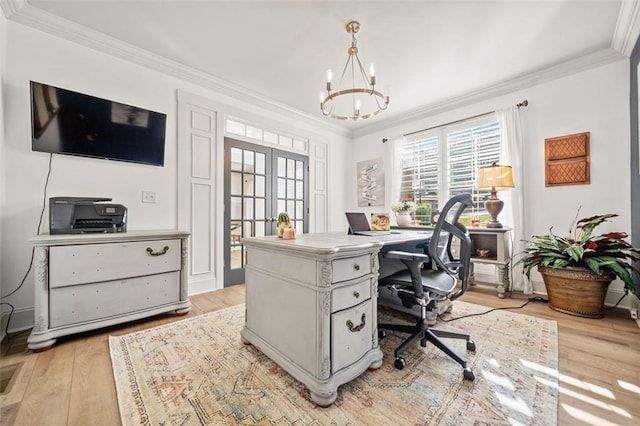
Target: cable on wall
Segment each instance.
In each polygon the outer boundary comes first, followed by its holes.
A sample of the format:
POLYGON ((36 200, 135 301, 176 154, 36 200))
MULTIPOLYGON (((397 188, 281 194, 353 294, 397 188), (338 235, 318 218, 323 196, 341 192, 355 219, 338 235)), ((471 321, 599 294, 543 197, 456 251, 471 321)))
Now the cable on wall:
MULTIPOLYGON (((52 167, 52 153, 50 153, 48 165, 48 170, 43 191, 43 200, 42 207, 36 231, 39 236, 46 206, 47 194, 47 190, 52 167)), ((6 295, 0 296, 0 301, 14 294, 23 287, 27 277, 31 270, 32 269, 35 249, 32 246, 31 257, 29 262, 29 266, 18 287, 6 295)), ((0 302, 0 305, 7 305, 11 308, 5 327, 5 334, 11 339, 8 332, 9 325, 14 309, 13 305, 7 302, 0 302)))

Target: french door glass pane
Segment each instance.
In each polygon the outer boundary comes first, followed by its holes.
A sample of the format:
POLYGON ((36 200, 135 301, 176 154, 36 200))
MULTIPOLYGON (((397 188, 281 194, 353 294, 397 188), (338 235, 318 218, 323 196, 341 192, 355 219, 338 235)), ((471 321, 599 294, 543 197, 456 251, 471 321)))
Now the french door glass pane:
POLYGON ((295 178, 299 180, 305 179, 304 178, 304 163, 301 161, 296 161, 296 173, 295 178))
POLYGON ((230 169, 233 170, 241 171, 242 159, 242 150, 237 148, 232 148, 231 151, 231 162, 230 169))
POLYGON ((242 174, 237 172, 231 172, 230 177, 231 181, 230 186, 230 194, 233 195, 242 195, 242 174))
POLYGON ((266 158, 265 154, 261 153, 256 153, 255 156, 255 173, 258 174, 262 174, 262 175, 266 174, 266 158))
POLYGON ((254 176, 250 174, 245 174, 244 183, 244 188, 243 195, 248 196, 253 196, 254 194, 254 176))
POLYGON ((265 223, 262 221, 256 221, 255 224, 255 236, 265 236, 265 223))
POLYGON ((258 197, 264 197, 266 194, 266 183, 265 176, 261 176, 257 175, 255 177, 255 196, 258 197))
POLYGON ((265 199, 261 198, 257 198, 255 201, 255 219, 258 220, 264 220, 266 216, 265 211, 265 199))
POLYGON ((254 217, 254 210, 253 199, 251 198, 245 198, 244 201, 244 212, 243 219, 253 219, 254 217))
POLYGON ((255 169, 254 162, 254 153, 251 151, 245 150, 244 153, 244 166, 243 171, 246 172, 250 173, 254 173, 255 169))
POLYGON ((295 198, 295 181, 291 179, 287 179, 287 198, 295 198))
POLYGON ((286 159, 282 157, 279 157, 277 161, 277 168, 278 168, 277 172, 277 176, 280 177, 286 177, 286 159))
POLYGON ((303 199, 304 195, 304 182, 301 180, 297 180, 296 183, 296 189, 295 198, 298 199, 303 199))
POLYGON ((241 220, 242 218, 242 198, 240 197, 231 197, 230 204, 230 216, 231 220, 241 220))

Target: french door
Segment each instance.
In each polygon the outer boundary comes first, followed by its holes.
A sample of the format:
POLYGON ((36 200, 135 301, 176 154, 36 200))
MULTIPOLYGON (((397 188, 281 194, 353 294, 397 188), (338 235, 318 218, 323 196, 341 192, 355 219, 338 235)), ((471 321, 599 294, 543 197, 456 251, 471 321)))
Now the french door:
POLYGON ((244 266, 246 262, 246 251, 242 243, 243 237, 275 235, 278 212, 287 212, 297 233, 308 233, 308 157, 297 154, 229 138, 225 138, 224 159, 224 195, 225 199, 224 224, 224 287, 244 283, 244 266))

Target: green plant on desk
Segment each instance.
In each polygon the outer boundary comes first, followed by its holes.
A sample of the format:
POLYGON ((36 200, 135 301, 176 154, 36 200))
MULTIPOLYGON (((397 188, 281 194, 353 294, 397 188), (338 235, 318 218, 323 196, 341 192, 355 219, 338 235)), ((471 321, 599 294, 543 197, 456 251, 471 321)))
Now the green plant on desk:
POLYGON ((431 218, 432 208, 431 204, 425 203, 427 204, 421 204, 417 206, 415 214, 415 219, 420 225, 427 226, 431 224, 431 218))

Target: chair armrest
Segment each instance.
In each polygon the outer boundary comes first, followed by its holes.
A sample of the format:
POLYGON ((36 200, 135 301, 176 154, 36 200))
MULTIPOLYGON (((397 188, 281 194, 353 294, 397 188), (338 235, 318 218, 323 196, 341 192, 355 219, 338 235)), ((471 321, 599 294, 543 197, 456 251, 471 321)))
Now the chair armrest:
POLYGON ((393 259, 397 259, 405 261, 414 262, 422 262, 422 263, 430 261, 430 257, 427 255, 419 253, 415 253, 398 251, 389 251, 384 254, 384 257, 393 259))

